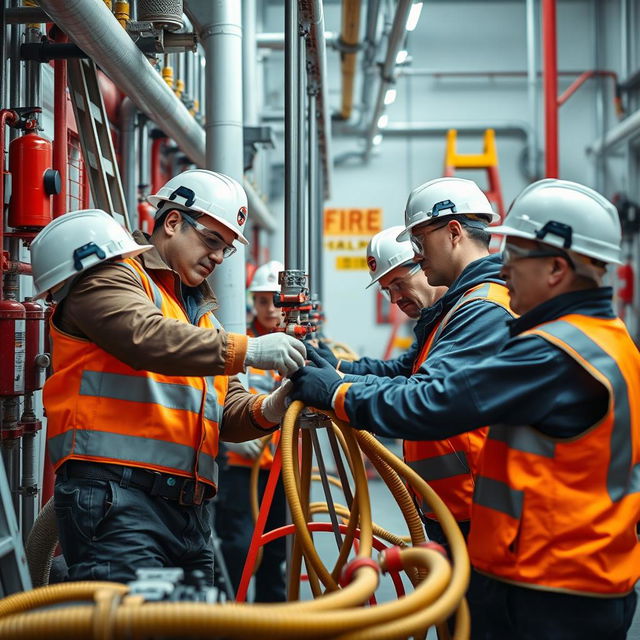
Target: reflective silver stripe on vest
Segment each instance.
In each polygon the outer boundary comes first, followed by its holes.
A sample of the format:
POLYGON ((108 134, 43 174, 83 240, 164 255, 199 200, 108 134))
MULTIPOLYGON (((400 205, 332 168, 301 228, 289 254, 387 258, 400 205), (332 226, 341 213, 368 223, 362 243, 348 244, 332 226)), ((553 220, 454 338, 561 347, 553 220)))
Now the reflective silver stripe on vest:
POLYGON ((465 451, 456 452, 414 461, 407 461, 407 464, 427 482, 444 479, 462 474, 470 473, 465 451))
POLYGON ((207 386, 207 391, 204 414, 207 419, 221 424, 224 406, 219 405, 215 388, 215 377, 211 376, 206 376, 205 379, 207 386))
MULTIPOLYGON (((123 464, 135 462, 147 465, 183 471, 191 474, 194 470, 195 450, 190 446, 142 437, 99 431, 77 429, 68 431, 49 439, 48 447, 51 458, 54 465, 60 460, 69 455, 88 456, 96 458, 104 458, 107 453, 110 460, 120 460, 123 464)), ((199 458, 198 472, 202 477, 215 483, 217 482, 217 464, 211 456, 201 452, 199 458)))
POLYGON ((462 295, 445 316, 439 325, 433 338, 432 345, 435 343, 442 334, 447 325, 457 310, 466 303, 472 301, 468 299, 482 298, 486 299, 489 294, 490 288, 490 283, 486 283, 476 290, 466 292, 462 295))
POLYGON ((611 435, 610 448, 610 458, 607 481, 607 487, 610 498, 613 502, 621 500, 626 494, 640 491, 638 484, 633 482, 631 422, 631 414, 626 381, 614 359, 581 330, 568 322, 560 320, 539 326, 540 330, 558 338, 570 346, 586 361, 599 371, 609 382, 613 391, 614 422, 611 435))
MULTIPOLYGON (((155 305, 160 310, 162 306, 162 297, 161 293, 159 289, 155 283, 151 278, 147 276, 147 280, 151 286, 153 297, 153 301, 155 305)), ((127 268, 133 272, 137 279, 140 279, 140 274, 133 266, 128 263, 124 262, 115 263, 127 268)))
POLYGON ((551 440, 540 437, 534 429, 528 426, 509 426, 500 424, 491 426, 489 431, 488 438, 494 440, 505 442, 513 449, 549 458, 554 458, 556 444, 551 440))
POLYGON ((521 518, 524 496, 524 492, 511 488, 506 483, 489 478, 485 476, 477 476, 474 497, 474 502, 480 505, 506 514, 518 520, 521 518))
MULTIPOLYGON (((160 382, 144 376, 135 376, 87 370, 83 371, 79 394, 83 396, 90 396, 150 404, 155 404, 166 408, 187 411, 199 414, 201 409, 202 401, 202 391, 188 385, 172 383, 160 382)), ((205 418, 218 423, 222 420, 223 407, 218 404, 215 392, 212 387, 212 393, 207 393, 205 408, 205 418)))

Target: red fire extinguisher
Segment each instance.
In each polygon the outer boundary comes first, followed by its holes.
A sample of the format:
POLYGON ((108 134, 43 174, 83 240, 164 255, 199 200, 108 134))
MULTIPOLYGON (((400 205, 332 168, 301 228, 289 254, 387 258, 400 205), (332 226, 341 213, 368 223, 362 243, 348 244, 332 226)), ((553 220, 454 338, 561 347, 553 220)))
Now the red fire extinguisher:
POLYGON ((9 206, 8 224, 15 228, 39 229, 47 225, 52 219, 51 206, 51 196, 60 192, 61 185, 59 172, 52 169, 52 142, 36 133, 37 122, 33 116, 38 110, 20 109, 21 121, 17 126, 25 130, 25 134, 13 140, 9 146, 9 170, 12 176, 12 191, 9 206))
POLYGON ((14 396, 23 394, 25 387, 25 373, 24 369, 25 359, 25 330, 26 314, 24 306, 15 300, 6 299, 0 301, 0 396, 14 396))
POLYGON ((140 201, 137 208, 138 214, 138 221, 139 229, 148 234, 152 234, 154 223, 154 216, 156 208, 146 201, 140 201))

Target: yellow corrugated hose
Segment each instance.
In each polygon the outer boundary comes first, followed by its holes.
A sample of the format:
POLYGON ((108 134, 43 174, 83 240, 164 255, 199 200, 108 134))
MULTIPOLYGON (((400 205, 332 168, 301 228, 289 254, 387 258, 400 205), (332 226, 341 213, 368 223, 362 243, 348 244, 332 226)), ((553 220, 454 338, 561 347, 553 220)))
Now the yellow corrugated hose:
MULTIPOLYGON (((427 484, 368 433, 356 431, 332 417, 348 452, 355 483, 353 507, 350 513, 339 505, 340 515, 349 516, 348 529, 360 528, 360 543, 356 559, 346 564, 347 571, 353 568, 351 581, 340 588, 337 572, 329 572, 317 555, 307 524, 309 516, 320 507, 309 504, 309 484, 311 480, 311 460, 309 439, 303 436, 302 469, 298 461, 298 419, 304 407, 297 401, 288 410, 282 425, 283 482, 296 530, 296 537, 308 571, 318 577, 317 589, 326 589, 325 594, 313 600, 271 604, 211 604, 187 602, 143 602, 139 596, 126 596, 127 586, 115 583, 71 583, 46 587, 0 599, 0 639, 51 640, 121 639, 135 637, 212 637, 265 639, 282 638, 337 638, 344 640, 422 637, 428 627, 441 623, 457 610, 455 640, 466 640, 469 636, 469 618, 464 595, 470 577, 465 542, 453 517, 427 484), (371 560, 373 528, 367 483, 358 443, 382 474, 391 472, 404 479, 426 500, 442 525, 451 547, 452 564, 436 550, 419 546, 407 548, 393 547, 371 560), (372 607, 363 607, 377 588, 379 571, 400 570, 415 578, 418 573, 425 576, 407 596, 372 607), (92 603, 46 609, 57 603, 92 599, 92 603)), ((419 538, 415 526, 410 538, 419 538)))

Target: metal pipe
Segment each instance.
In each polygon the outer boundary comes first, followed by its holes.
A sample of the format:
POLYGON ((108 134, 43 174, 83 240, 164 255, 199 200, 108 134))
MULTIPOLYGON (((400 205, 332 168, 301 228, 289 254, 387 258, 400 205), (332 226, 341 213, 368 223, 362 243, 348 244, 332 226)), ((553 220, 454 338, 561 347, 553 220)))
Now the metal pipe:
POLYGON ((318 210, 318 198, 317 194, 318 186, 317 129, 317 103, 316 94, 312 92, 309 96, 308 141, 308 203, 307 207, 309 219, 308 242, 309 285, 312 296, 318 298, 319 294, 317 287, 318 271, 318 255, 321 249, 320 244, 321 240, 318 236, 317 218, 320 214, 318 210))
POLYGON ((125 97, 120 106, 120 154, 121 160, 124 164, 124 170, 122 174, 122 184, 131 229, 137 228, 138 185, 137 172, 137 161, 139 153, 138 146, 138 137, 136 133, 137 108, 131 98, 125 97))
MULTIPOLYGON (((24 27, 18 24, 11 24, 10 29, 9 54, 10 61, 8 77, 9 79, 9 105, 12 109, 23 105, 23 84, 22 65, 24 64, 21 60, 20 49, 24 27)), ((12 128, 9 132, 9 143, 20 135, 19 130, 12 128)), ((19 6, 20 0, 12 0, 12 6, 19 6)))
POLYGON ((533 180, 538 177, 538 140, 539 136, 538 127, 539 96, 537 82, 537 54, 536 47, 537 43, 536 14, 536 0, 526 0, 526 37, 527 59, 527 93, 529 109, 529 118, 531 125, 527 141, 528 152, 527 161, 529 178, 533 180))
POLYGON ((397 54, 404 39, 406 24, 413 1, 409 0, 399 0, 397 5, 388 41, 386 54, 381 73, 381 79, 374 108, 365 139, 364 161, 368 161, 373 147, 373 140, 378 132, 378 121, 384 107, 384 98, 387 90, 395 84, 394 70, 397 54))
POLYGON ((205 165, 205 151, 204 132, 158 74, 152 68, 145 57, 122 28, 104 3, 85 0, 41 0, 41 5, 62 30, 100 66, 121 90, 132 99, 143 113, 167 130, 184 152, 199 166, 205 165))
POLYGON ((285 0, 285 157, 285 208, 284 212, 285 240, 285 270, 300 270, 304 268, 298 261, 299 256, 297 248, 298 236, 298 219, 297 215, 299 210, 298 193, 299 169, 296 155, 299 142, 298 137, 298 104, 299 50, 300 42, 298 32, 299 27, 297 0, 285 0))
POLYGON ((558 141, 558 115, 557 92, 557 44, 556 21, 556 0, 542 0, 543 32, 544 95, 545 101, 545 176, 551 178, 557 178, 559 174, 558 141))
MULTIPOLYGON (((53 218, 58 217, 67 211, 67 179, 68 165, 67 161, 68 151, 67 106, 67 87, 68 77, 66 60, 60 59, 53 62, 54 72, 54 134, 52 158, 53 169, 58 171, 60 176, 60 191, 52 197, 52 208, 53 218)), ((65 42, 68 38, 61 32, 56 38, 56 42, 65 42)), ((88 174, 88 167, 85 165, 85 173, 88 174)))
POLYGON ((319 89, 318 98, 318 110, 320 117, 318 124, 318 133, 320 156, 323 168, 323 192, 325 200, 330 197, 331 185, 332 158, 331 147, 332 123, 329 112, 328 89, 329 84, 327 71, 326 54, 326 43, 324 37, 324 16, 321 0, 299 0, 300 16, 308 31, 306 42, 307 66, 307 75, 311 82, 316 84, 319 89))
MULTIPOLYGON (((600 68, 603 59, 602 32, 602 21, 604 18, 600 3, 594 0, 592 2, 593 26, 593 45, 594 66, 596 69, 600 68)), ((598 138, 602 138, 606 132, 607 118, 607 111, 604 93, 603 80, 601 76, 596 81, 595 120, 595 127, 598 138)), ((597 191, 604 193, 606 192, 606 182, 605 159, 600 155, 595 156, 594 168, 595 170, 595 179, 593 182, 597 191)))
MULTIPOLYGON (((277 32, 263 32, 256 35, 256 44, 257 48, 278 51, 284 51, 285 45, 285 34, 277 32)), ((328 31, 324 31, 324 37, 325 41, 328 46, 333 47, 337 46, 338 37, 334 32, 328 31)))
POLYGON ((140 125, 138 129, 138 148, 139 160, 138 165, 139 169, 137 185, 140 195, 146 196, 150 193, 149 189, 151 184, 150 165, 149 125, 149 121, 145 118, 141 118, 140 125))
POLYGON ((385 136, 442 135, 450 129, 456 129, 459 135, 480 133, 490 128, 503 135, 517 135, 529 138, 531 126, 527 121, 452 121, 439 122, 400 122, 390 123, 385 129, 385 136))
POLYGON ((6 24, 24 24, 35 23, 40 24, 52 21, 47 14, 42 8, 36 7, 21 7, 12 7, 5 9, 5 20, 6 24))
POLYGON ((308 177, 306 169, 306 148, 309 141, 306 134, 306 74, 306 57, 305 38, 300 36, 299 43, 297 109, 297 134, 298 144, 296 148, 296 160, 298 165, 297 198, 298 207, 296 213, 298 221, 298 231, 296 243, 297 255, 297 263, 304 272, 308 274, 309 264, 308 256, 309 214, 307 206, 307 181, 308 177))
POLYGON ((35 521, 37 509, 37 498, 38 480, 36 476, 36 448, 35 443, 36 437, 36 433, 25 433, 22 438, 22 478, 21 482, 22 494, 22 532, 24 543, 26 541, 35 521))
POLYGON ((380 0, 368 0, 367 4, 366 27, 364 42, 364 53, 362 65, 363 77, 361 93, 361 109, 359 122, 359 126, 363 126, 368 120, 371 104, 373 84, 376 74, 377 27, 378 23, 380 4, 380 0))
MULTIPOLYGON (((38 106, 42 107, 41 78, 41 63, 34 61, 30 61, 26 63, 26 105, 31 106, 38 106)), ((27 28, 26 35, 26 43, 35 43, 40 41, 42 35, 40 30, 39 25, 35 26, 30 24, 27 28)))
MULTIPOLYGON (((348 120, 351 116, 353 105, 353 96, 355 80, 355 74, 357 58, 357 51, 342 53, 341 58, 342 96, 341 116, 343 120, 348 120)), ((340 39, 341 44, 351 47, 357 46, 359 42, 360 14, 361 8, 361 0, 343 0, 342 5, 342 27, 340 39)))
POLYGON ((269 233, 274 233, 277 229, 276 221, 273 216, 263 198, 258 192, 252 183, 245 177, 243 182, 243 186, 248 198, 249 206, 250 216, 254 224, 265 230, 269 233))
MULTIPOLYGON (((241 5, 235 0, 226 0, 212 3, 208 0, 190 0, 187 5, 187 13, 198 32, 200 40, 206 53, 206 85, 208 95, 215 96, 215 100, 208 100, 206 108, 206 168, 224 173, 242 183, 243 179, 242 67, 242 52, 241 5)), ((239 245, 236 254, 219 265, 210 278, 220 304, 217 317, 229 332, 246 333, 245 288, 245 251, 243 245, 239 245)))
POLYGON ((259 124, 259 113, 257 87, 257 57, 256 34, 256 0, 242 0, 242 58, 243 80, 243 107, 244 125, 249 126, 255 126, 259 124))

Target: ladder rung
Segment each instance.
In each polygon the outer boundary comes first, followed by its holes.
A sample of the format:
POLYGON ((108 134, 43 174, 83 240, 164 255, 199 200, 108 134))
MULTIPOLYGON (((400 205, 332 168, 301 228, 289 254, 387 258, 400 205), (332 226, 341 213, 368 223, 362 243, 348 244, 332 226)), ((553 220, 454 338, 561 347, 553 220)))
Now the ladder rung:
POLYGON ((3 557, 13 552, 15 553, 16 551, 15 541, 10 537, 4 537, 0 539, 0 557, 3 557))

